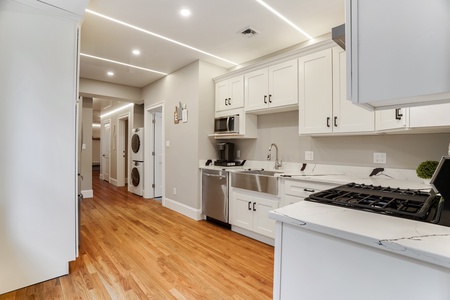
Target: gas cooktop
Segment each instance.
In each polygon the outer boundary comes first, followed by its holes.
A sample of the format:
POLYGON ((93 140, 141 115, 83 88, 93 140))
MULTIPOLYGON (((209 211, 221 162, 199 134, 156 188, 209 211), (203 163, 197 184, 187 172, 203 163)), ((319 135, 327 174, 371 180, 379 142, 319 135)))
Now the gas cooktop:
POLYGON ((432 222, 436 213, 434 208, 441 198, 432 191, 426 192, 419 190, 404 189, 369 185, 354 183, 350 183, 345 185, 315 193, 304 200, 340 206, 401 217, 432 222))

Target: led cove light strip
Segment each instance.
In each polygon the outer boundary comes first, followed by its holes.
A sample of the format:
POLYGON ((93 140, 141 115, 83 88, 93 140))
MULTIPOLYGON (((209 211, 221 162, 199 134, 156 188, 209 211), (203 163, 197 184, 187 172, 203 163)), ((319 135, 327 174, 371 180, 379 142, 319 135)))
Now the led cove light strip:
POLYGON ((124 63, 112 60, 99 57, 86 54, 82 53, 80 53, 80 56, 88 57, 91 58, 104 61, 113 63, 121 65, 138 69, 146 71, 160 74, 165 75, 167 75, 167 73, 160 72, 155 70, 145 68, 137 66, 124 63))
POLYGON ((121 107, 109 112, 99 116, 101 117, 99 118, 102 118, 115 113, 119 111, 134 105, 134 103, 131 103, 121 107))
POLYGON ((313 37, 308 34, 288 19, 282 15, 277 11, 270 6, 268 4, 261 0, 256 0, 257 2, 273 13, 281 19, 287 23, 305 36, 309 39, 313 39, 313 37))
POLYGON ((180 42, 174 40, 158 34, 152 32, 144 29, 124 22, 107 16, 88 9, 85 9, 86 12, 119 24, 142 32, 153 36, 170 42, 190 49, 198 52, 215 58, 226 62, 234 65, 238 65, 240 64, 225 59, 204 51, 180 42))

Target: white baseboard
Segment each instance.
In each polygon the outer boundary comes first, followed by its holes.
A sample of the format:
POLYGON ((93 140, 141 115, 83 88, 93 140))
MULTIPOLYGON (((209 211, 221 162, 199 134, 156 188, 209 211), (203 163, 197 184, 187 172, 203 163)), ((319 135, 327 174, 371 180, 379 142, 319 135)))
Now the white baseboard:
POLYGON ((109 183, 110 183, 116 186, 118 186, 117 179, 111 178, 110 176, 109 183))
POLYGON ((201 209, 196 209, 168 198, 164 198, 162 202, 163 206, 168 208, 188 217, 197 221, 204 219, 201 213, 201 209))
POLYGON ((82 190, 81 193, 83 196, 83 198, 93 198, 93 191, 92 189, 90 190, 82 190))
POLYGON ((103 174, 99 174, 99 178, 100 180, 104 180, 104 178, 103 174))
POLYGON ((238 233, 246 236, 259 241, 265 243, 269 245, 274 246, 274 239, 246 229, 232 225, 231 230, 238 233))

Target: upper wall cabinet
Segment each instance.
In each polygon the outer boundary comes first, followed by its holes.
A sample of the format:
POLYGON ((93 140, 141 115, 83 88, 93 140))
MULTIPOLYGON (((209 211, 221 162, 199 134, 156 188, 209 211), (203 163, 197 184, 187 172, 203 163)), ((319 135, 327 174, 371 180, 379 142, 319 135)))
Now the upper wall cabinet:
POLYGON ((297 66, 297 60, 296 59, 251 72, 245 75, 245 91, 246 111, 248 112, 263 113, 268 111, 279 111, 293 107, 297 108, 298 102, 298 98, 297 75, 298 71, 297 66))
POLYGON ((299 58, 299 135, 306 135, 338 133, 348 133, 373 132, 374 128, 374 113, 353 104, 345 98, 345 72, 346 68, 345 57, 345 51, 338 47, 336 47, 299 58))
POLYGON ((447 104, 431 105, 420 107, 410 107, 410 128, 422 128, 439 127, 450 126, 450 103, 445 103, 447 104))
POLYGON ((230 79, 218 82, 215 85, 215 108, 216 112, 232 109, 238 108, 242 108, 244 105, 244 80, 242 75, 230 79))
POLYGON ((376 131, 385 131, 403 129, 407 129, 409 125, 409 108, 398 108, 394 109, 390 109, 377 111, 375 112, 376 118, 376 131))
POLYGON ((348 84, 347 96, 355 103, 377 108, 392 108, 425 105, 439 101, 450 101, 450 9, 448 0, 413 1, 407 0, 379 0, 375 1, 365 0, 346 0, 346 42, 348 69, 347 75, 348 84))

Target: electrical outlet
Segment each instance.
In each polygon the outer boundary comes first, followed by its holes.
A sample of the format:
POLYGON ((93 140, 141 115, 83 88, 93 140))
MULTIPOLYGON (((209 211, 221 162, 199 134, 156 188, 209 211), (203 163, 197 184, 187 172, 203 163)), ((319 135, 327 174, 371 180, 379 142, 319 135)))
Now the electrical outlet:
POLYGON ((175 186, 173 189, 173 194, 176 195, 176 191, 177 193, 175 186))
POLYGON ((314 160, 314 152, 312 151, 305 151, 305 160, 309 160, 310 162, 310 160, 314 160))
POLYGON ((386 164, 386 160, 387 158, 386 153, 376 152, 374 152, 373 158, 373 162, 377 164, 386 164))

